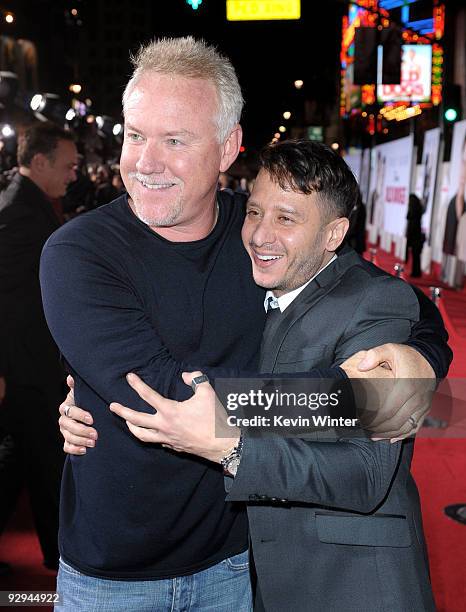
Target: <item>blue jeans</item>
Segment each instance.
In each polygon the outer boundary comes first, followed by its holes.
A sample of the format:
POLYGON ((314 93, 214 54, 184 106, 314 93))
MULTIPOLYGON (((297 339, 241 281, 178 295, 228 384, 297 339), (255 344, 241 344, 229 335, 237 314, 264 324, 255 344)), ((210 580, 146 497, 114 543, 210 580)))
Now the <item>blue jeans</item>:
POLYGON ((139 581, 127 581, 109 580, 87 576, 77 571, 61 560, 57 580, 57 590, 62 602, 53 608, 58 612, 252 612, 252 597, 249 571, 248 550, 227 559, 207 569, 191 575, 170 579, 139 581))

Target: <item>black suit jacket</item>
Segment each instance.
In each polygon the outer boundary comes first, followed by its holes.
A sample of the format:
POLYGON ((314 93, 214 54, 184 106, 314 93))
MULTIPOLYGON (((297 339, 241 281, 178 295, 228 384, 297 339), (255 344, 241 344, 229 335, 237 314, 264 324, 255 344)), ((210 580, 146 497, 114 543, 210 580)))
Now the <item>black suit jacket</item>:
MULTIPOLYGON (((405 612, 434 610, 423 537, 418 493, 410 472, 414 440, 402 443, 373 442, 364 438, 323 440, 317 435, 317 441, 299 438, 271 437, 245 439, 242 459, 227 499, 231 501, 247 501, 252 548, 263 602, 267 612, 291 610, 298 612, 405 612)), ((261 351, 262 372, 302 372, 317 366, 337 364, 356 351, 389 341, 400 342, 408 337, 411 325, 418 318, 419 304, 411 287, 361 259, 350 249, 345 249, 334 263, 320 274, 270 326, 266 325, 261 351)))
POLYGON ((57 399, 60 399, 64 374, 59 359, 59 353, 47 327, 43 311, 39 281, 39 265, 41 250, 46 240, 60 225, 49 200, 34 182, 18 173, 12 180, 7 189, 0 194, 0 340, 3 374, 7 381, 7 391, 15 388, 40 389, 43 398, 49 405, 56 422, 57 399))

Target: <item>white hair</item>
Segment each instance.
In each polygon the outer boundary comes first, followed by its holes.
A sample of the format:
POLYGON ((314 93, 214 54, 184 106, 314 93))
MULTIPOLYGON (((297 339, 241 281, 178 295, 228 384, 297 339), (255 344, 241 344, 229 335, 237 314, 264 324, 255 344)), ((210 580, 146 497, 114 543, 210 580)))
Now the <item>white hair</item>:
POLYGON ((141 46, 137 53, 131 57, 134 70, 123 94, 123 112, 131 90, 143 74, 151 71, 161 74, 203 79, 211 81, 216 88, 218 99, 218 111, 215 121, 217 128, 219 141, 223 143, 235 125, 239 123, 244 102, 235 70, 229 59, 219 53, 216 48, 208 44, 203 40, 196 40, 191 36, 176 38, 162 38, 141 46))

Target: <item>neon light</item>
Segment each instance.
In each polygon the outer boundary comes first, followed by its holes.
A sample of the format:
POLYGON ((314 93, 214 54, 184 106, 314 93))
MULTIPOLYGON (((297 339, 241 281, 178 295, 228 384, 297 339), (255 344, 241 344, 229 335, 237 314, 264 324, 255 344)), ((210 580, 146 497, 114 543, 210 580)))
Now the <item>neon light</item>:
POLYGON ((426 29, 429 33, 434 31, 434 21, 433 17, 428 19, 421 20, 415 21, 411 21, 406 23, 406 26, 417 31, 419 31, 422 29, 426 29))
POLYGON ((375 103, 375 86, 373 85, 364 85, 361 87, 362 101, 363 105, 371 105, 375 103))
POLYGON ((227 21, 275 20, 296 20, 300 19, 301 13, 301 0, 227 0, 226 9, 227 7, 227 21))
POLYGON ((406 5, 413 4, 419 0, 380 0, 380 7, 385 9, 387 10, 391 10, 395 8, 402 7, 406 5))
POLYGON ((435 38, 438 40, 443 37, 444 32, 445 18, 445 5, 442 4, 434 8, 434 26, 435 38))

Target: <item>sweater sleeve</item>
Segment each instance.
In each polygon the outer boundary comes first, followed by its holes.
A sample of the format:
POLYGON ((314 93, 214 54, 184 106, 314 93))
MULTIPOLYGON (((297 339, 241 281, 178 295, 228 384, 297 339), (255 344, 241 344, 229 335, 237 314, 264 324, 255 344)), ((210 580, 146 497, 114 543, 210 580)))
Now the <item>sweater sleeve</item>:
MULTIPOLYGON (((53 237, 45 246, 42 254, 40 275, 44 308, 50 330, 72 373, 76 374, 108 404, 115 400, 144 410, 145 404, 126 383, 125 374, 135 372, 149 385, 167 397, 179 400, 187 399, 192 393, 181 377, 182 372, 200 368, 212 381, 216 377, 228 377, 246 374, 232 368, 208 367, 204 364, 195 365, 177 361, 173 358, 145 314, 143 303, 136 289, 117 262, 110 261, 87 245, 83 245, 73 241, 58 241, 53 237)), ((323 377, 342 376, 338 369, 309 372, 308 376, 323 377)))
POLYGON ((418 351, 429 363, 432 367, 438 380, 446 376, 453 357, 453 354, 448 344, 448 334, 445 328, 442 318, 438 309, 432 301, 416 286, 411 285, 416 294, 419 302, 420 312, 420 318, 418 322, 413 325, 410 338, 404 343, 418 351))

